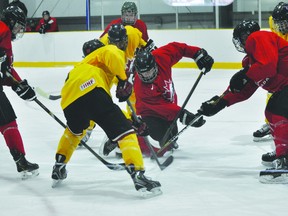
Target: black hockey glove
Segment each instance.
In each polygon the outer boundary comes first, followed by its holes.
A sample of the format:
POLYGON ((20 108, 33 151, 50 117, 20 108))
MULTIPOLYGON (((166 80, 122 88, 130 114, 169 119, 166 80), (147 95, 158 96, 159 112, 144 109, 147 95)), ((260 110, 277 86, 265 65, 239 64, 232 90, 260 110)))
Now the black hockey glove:
POLYGON ((218 96, 214 96, 214 97, 207 101, 202 103, 202 104, 198 112, 206 116, 212 116, 216 114, 227 106, 227 101, 224 99, 218 96))
POLYGON ((230 80, 230 87, 229 87, 232 93, 237 93, 241 92, 241 91, 246 85, 250 80, 247 76, 246 73, 248 71, 248 67, 242 69, 233 75, 231 79, 230 80))
MULTIPOLYGON (((192 113, 191 113, 185 109, 181 112, 179 119, 180 117, 180 122, 185 125, 189 125, 191 121, 193 121, 197 116, 192 113)), ((206 120, 203 119, 203 116, 201 116, 196 122, 191 125, 193 127, 198 127, 196 128, 203 126, 205 124, 206 120)))
POLYGON ((37 97, 36 96, 35 92, 31 86, 30 87, 26 79, 25 79, 23 80, 18 84, 12 85, 12 89, 16 92, 18 96, 24 100, 32 101, 33 100, 37 97))
POLYGON ((156 47, 154 41, 151 39, 150 39, 146 42, 148 43, 144 46, 146 47, 143 47, 143 50, 148 52, 152 52, 154 50, 158 48, 156 47))
POLYGON ((132 92, 133 85, 128 81, 126 80, 124 81, 119 79, 118 84, 116 90, 116 96, 119 100, 119 102, 123 102, 127 100, 130 96, 132 92))
POLYGON ((147 125, 143 120, 141 117, 142 116, 137 116, 137 119, 134 118, 134 116, 132 116, 132 128, 136 131, 137 135, 142 136, 148 136, 149 134, 149 129, 147 125))
POLYGON ((208 54, 206 50, 204 49, 200 49, 194 56, 193 58, 195 61, 199 69, 202 70, 204 67, 205 69, 204 74, 205 74, 211 70, 212 66, 214 63, 214 59, 209 55, 208 54))

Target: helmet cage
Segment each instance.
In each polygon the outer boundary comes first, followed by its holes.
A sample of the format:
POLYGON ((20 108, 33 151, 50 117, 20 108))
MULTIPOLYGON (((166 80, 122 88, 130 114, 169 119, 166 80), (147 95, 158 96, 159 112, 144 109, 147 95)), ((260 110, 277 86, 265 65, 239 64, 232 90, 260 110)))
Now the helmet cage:
POLYGON ((287 33, 288 33, 288 20, 274 20, 274 22, 275 30, 279 32, 284 35, 287 33))
POLYGON ((142 72, 140 68, 140 70, 137 70, 138 74, 139 77, 142 82, 147 83, 152 83, 156 78, 158 74, 158 68, 155 64, 155 66, 148 70, 142 70, 142 72))

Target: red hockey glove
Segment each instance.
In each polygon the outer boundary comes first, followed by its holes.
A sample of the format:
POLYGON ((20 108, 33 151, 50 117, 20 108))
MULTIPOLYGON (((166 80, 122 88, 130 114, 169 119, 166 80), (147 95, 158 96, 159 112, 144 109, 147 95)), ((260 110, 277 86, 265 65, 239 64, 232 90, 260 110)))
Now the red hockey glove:
POLYGON ((132 115, 132 128, 136 131, 137 135, 142 136, 148 136, 149 134, 149 129, 147 125, 142 119, 140 116, 137 116, 138 119, 135 119, 132 115))
POLYGON ((119 79, 119 80, 116 90, 116 96, 119 100, 119 102, 123 102, 127 100, 130 96, 132 92, 133 85, 129 82, 126 80, 124 81, 119 79))
POLYGON ((242 69, 238 72, 234 74, 230 80, 230 85, 229 87, 232 93, 237 93, 241 92, 241 91, 246 85, 251 80, 246 76, 246 72, 247 72, 249 68, 247 67, 242 69))

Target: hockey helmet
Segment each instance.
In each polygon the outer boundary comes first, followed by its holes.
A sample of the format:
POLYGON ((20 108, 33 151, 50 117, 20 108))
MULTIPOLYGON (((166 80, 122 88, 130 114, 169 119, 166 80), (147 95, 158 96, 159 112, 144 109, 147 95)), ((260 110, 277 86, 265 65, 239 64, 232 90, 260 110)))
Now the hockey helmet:
POLYGON ((134 62, 136 71, 141 81, 145 83, 152 83, 156 78, 158 74, 158 67, 156 63, 155 59, 151 52, 147 51, 144 50, 137 53, 136 57, 134 62))
POLYGON ((12 35, 12 41, 14 40, 22 37, 24 33, 26 25, 26 17, 24 13, 19 7, 15 6, 10 6, 5 9, 4 9, 2 14, 1 21, 2 21, 8 26, 11 31, 12 35))
POLYGON ((114 24, 112 25, 111 25, 108 31, 108 38, 109 44, 113 44, 117 46, 120 49, 124 51, 126 50, 128 43, 128 39, 127 32, 125 28, 122 24, 114 24))
POLYGON ((260 30, 260 26, 259 25, 256 21, 248 20, 244 20, 238 24, 234 29, 233 34, 233 38, 232 40, 235 47, 239 52, 244 52, 245 54, 245 47, 246 41, 249 35, 254 32, 260 30))
POLYGON ((136 4, 133 2, 125 2, 122 7, 121 10, 121 18, 124 25, 134 25, 137 20, 137 14, 138 12, 136 4))
POLYGON ((84 56, 85 57, 94 51, 103 46, 105 45, 101 42, 101 41, 97 39, 93 39, 93 40, 88 41, 84 43, 82 48, 84 56))
POLYGON ((284 34, 288 33, 288 4, 283 2, 281 2, 277 4, 273 11, 272 16, 274 24, 276 31, 280 32, 283 34, 284 34))

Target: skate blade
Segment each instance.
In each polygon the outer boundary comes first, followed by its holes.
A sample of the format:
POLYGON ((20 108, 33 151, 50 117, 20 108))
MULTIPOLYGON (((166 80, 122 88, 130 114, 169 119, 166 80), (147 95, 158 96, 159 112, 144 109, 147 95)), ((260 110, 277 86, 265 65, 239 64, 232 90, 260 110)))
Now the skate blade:
POLYGON ((273 140, 273 136, 271 135, 267 135, 263 137, 253 137, 253 141, 256 142, 265 142, 272 141, 273 140))
POLYGON ((163 193, 160 187, 156 187, 154 188, 149 191, 148 192, 146 188, 142 188, 138 190, 139 193, 141 197, 146 199, 149 198, 150 198, 161 195, 163 193))
POLYGON ((269 162, 263 161, 261 162, 263 166, 264 164, 264 166, 274 168, 273 162, 269 162))
POLYGON ((272 175, 264 175, 259 177, 259 181, 262 183, 267 184, 288 184, 288 173, 284 173, 286 174, 282 174, 276 177, 272 175))
POLYGON ((63 180, 57 180, 53 179, 53 181, 51 187, 54 188, 60 185, 61 184, 63 180))
POLYGON ((37 168, 36 170, 30 171, 24 171, 20 172, 21 178, 23 180, 24 180, 28 179, 33 178, 39 175, 39 172, 37 168))

